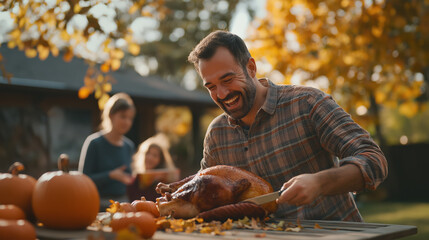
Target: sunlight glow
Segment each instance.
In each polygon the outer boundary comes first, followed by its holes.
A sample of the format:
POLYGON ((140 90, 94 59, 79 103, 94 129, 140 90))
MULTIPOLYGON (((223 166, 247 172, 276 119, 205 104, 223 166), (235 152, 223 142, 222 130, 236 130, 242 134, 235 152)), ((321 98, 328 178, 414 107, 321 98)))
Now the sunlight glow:
POLYGON ((402 145, 406 145, 408 142, 408 137, 404 135, 402 136, 401 136, 399 140, 402 145))
POLYGON ((296 85, 301 85, 303 81, 303 80, 307 80, 311 75, 307 72, 300 69, 297 70, 293 72, 291 79, 291 84, 296 85))
POLYGON ((2 26, 0 29, 0 43, 4 42, 7 40, 7 36, 6 33, 10 31, 13 27, 13 22, 11 18, 10 17, 10 13, 6 12, 0 12, 0 26, 2 26))
POLYGON ((67 31, 72 34, 74 29, 79 30, 81 31, 85 29, 88 23, 88 22, 87 18, 83 15, 79 14, 75 14, 77 15, 74 15, 67 26, 67 31))
POLYGON ((278 70, 274 70, 269 73, 268 78, 273 82, 277 84, 282 84, 284 80, 284 75, 280 72, 278 70))
POLYGON ((416 73, 415 73, 414 77, 415 81, 420 82, 422 82, 424 79, 424 75, 422 73, 418 72, 416 73))
POLYGON ((134 67, 135 69, 140 75, 145 76, 149 75, 150 73, 158 68, 158 62, 156 58, 155 57, 151 57, 139 56, 135 58, 134 57, 133 64, 134 62, 134 67))
POLYGON ((230 31, 235 34, 243 38, 245 37, 248 24, 250 23, 250 17, 247 12, 245 8, 246 6, 242 3, 237 4, 237 5, 235 14, 231 21, 231 24, 230 31))
POLYGON ((159 21, 149 17, 140 17, 136 19, 135 19, 131 25, 130 24, 130 28, 133 32, 133 37, 136 41, 138 43, 150 42, 154 41, 158 41, 162 36, 160 32, 156 29, 159 27, 159 21))
POLYGON ((356 110, 357 115, 361 116, 365 115, 368 111, 367 107, 366 107, 362 105, 360 106, 358 106, 356 110))
POLYGON ((285 35, 286 41, 287 42, 286 47, 292 51, 295 52, 299 52, 301 49, 299 42, 297 41, 297 37, 295 33, 291 31, 287 31, 285 35))
POLYGON ((183 78, 183 85, 185 89, 192 91, 196 89, 197 87, 197 82, 199 79, 197 74, 196 71, 190 70, 188 70, 185 74, 183 78))
MULTIPOLYGON (((255 17, 259 18, 263 18, 267 14, 265 6, 266 4, 266 0, 250 0, 251 4, 247 5, 241 2, 236 5, 235 11, 232 18, 230 22, 229 31, 241 37, 241 38, 245 38, 247 34, 247 30, 251 19, 247 12, 246 7, 250 8, 255 13, 255 17)), ((226 1, 220 1, 217 8, 224 8, 228 11, 229 3, 226 1)))

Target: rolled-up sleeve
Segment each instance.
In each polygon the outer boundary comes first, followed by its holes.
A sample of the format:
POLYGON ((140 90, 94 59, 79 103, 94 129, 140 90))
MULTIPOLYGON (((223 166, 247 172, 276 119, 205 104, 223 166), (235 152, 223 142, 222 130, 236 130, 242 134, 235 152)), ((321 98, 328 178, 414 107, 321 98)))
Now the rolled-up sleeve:
POLYGON ((387 161, 380 147, 376 144, 367 131, 362 128, 359 124, 352 120, 351 116, 347 113, 333 100, 331 96, 323 93, 318 93, 313 96, 309 102, 311 106, 310 118, 314 125, 322 146, 332 154, 340 158, 339 165, 352 164, 357 166, 361 171, 365 184, 365 189, 374 190, 386 179, 388 172, 387 161))

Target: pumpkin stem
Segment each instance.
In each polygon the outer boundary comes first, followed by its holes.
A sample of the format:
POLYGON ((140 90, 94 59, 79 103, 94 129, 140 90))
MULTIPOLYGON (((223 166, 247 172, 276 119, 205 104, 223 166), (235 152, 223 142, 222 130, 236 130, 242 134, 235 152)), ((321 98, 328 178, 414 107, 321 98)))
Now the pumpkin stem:
POLYGON ((24 166, 23 164, 19 162, 16 162, 14 163, 9 167, 8 172, 13 175, 18 175, 19 173, 20 172, 24 170, 24 166))
POLYGON ((58 169, 66 173, 70 172, 69 171, 69 156, 66 154, 64 153, 60 155, 58 159, 58 169))

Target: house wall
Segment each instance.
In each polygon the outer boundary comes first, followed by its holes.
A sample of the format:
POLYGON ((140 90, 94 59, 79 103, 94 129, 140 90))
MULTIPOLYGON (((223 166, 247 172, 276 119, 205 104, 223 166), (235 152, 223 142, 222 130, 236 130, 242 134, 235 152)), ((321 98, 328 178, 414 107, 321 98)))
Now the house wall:
MULTIPOLYGON (((71 169, 77 169, 80 152, 83 142, 88 135, 98 130, 100 112, 96 100, 92 97, 83 100, 77 98, 77 94, 73 92, 52 91, 1 85, 0 90, 0 172, 6 172, 9 166, 16 161, 22 162, 26 168, 24 172, 37 178, 46 171, 56 170, 56 159, 62 152, 70 155, 71 169)), ((137 114, 132 129, 127 135, 137 146, 142 140, 152 136, 155 132, 154 124, 155 116, 153 105, 141 100, 135 100, 137 114)))

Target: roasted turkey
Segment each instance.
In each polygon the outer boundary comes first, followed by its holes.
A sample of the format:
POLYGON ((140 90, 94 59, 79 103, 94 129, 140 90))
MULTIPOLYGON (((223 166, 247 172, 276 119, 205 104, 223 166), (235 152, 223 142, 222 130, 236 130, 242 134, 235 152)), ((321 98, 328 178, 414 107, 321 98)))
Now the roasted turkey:
POLYGON ((200 171, 196 174, 174 183, 168 184, 159 183, 156 190, 163 196, 157 199, 157 206, 162 216, 171 216, 175 218, 190 218, 200 216, 207 220, 223 220, 229 218, 240 218, 245 216, 252 217, 263 217, 275 211, 278 208, 275 202, 268 203, 260 206, 250 203, 241 203, 243 200, 268 193, 273 192, 272 186, 266 181, 260 177, 250 172, 237 167, 222 165, 218 165, 200 171))

